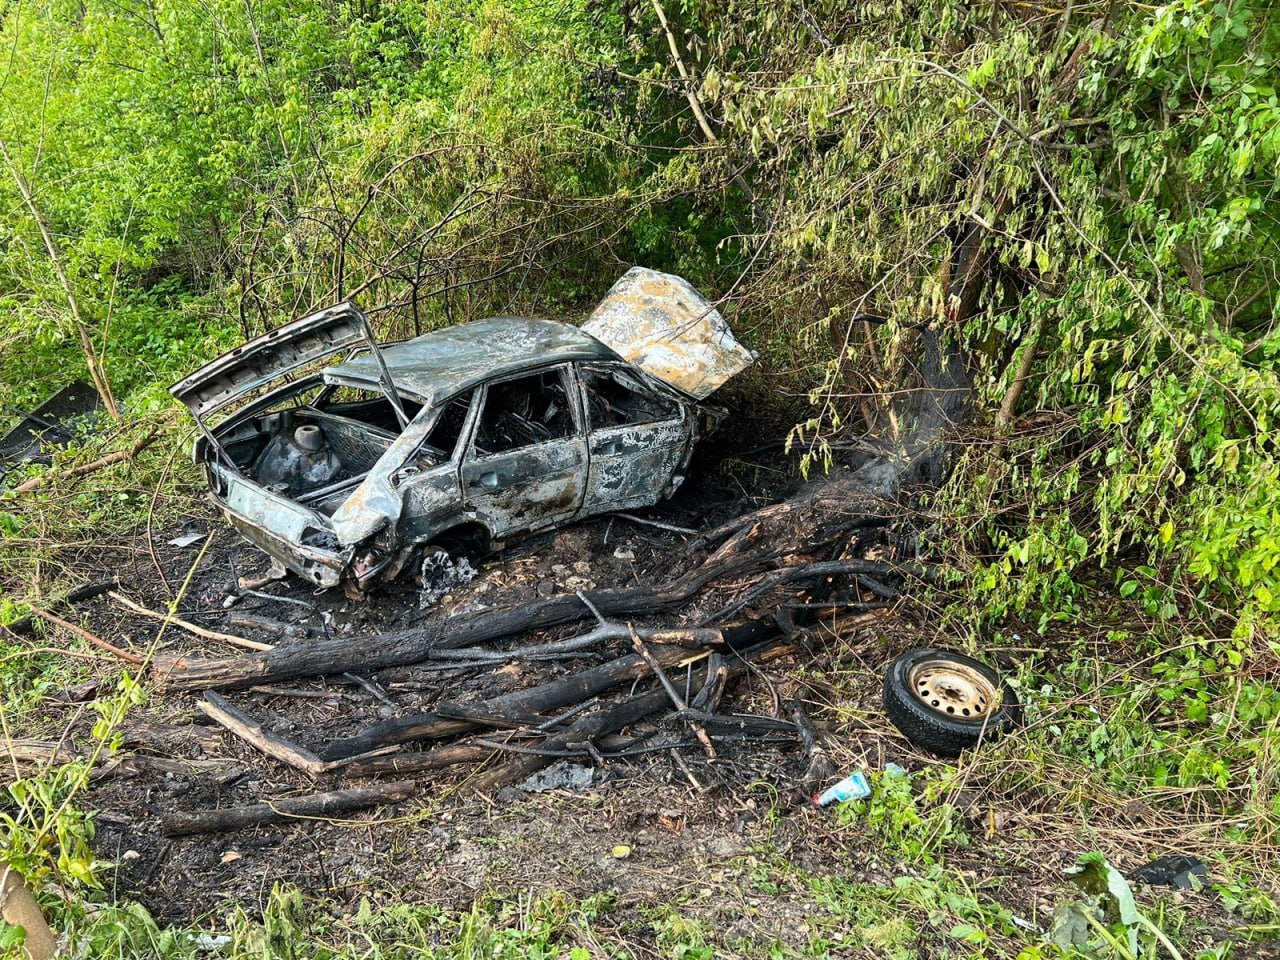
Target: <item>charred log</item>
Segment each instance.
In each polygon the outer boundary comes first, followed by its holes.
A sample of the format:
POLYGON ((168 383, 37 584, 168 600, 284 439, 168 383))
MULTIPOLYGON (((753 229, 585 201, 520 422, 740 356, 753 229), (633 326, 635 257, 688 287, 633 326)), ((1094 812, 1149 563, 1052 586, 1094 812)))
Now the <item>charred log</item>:
POLYGON ((161 831, 165 836, 174 837, 225 831, 263 824, 283 822, 295 818, 323 818, 409 799, 418 790, 418 784, 413 781, 394 781, 369 787, 321 792, 240 807, 171 813, 162 818, 161 831))

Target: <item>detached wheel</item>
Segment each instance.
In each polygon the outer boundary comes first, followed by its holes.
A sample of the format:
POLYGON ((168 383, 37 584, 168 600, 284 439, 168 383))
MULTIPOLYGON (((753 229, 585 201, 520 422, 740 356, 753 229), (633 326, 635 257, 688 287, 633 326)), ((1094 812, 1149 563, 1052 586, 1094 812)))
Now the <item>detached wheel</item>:
POLYGON ((1020 704, 1012 689, 987 665, 961 654, 930 648, 908 651, 896 659, 886 673, 883 696, 885 712, 891 721, 913 744, 945 756, 955 756, 984 740, 991 740, 1017 725, 1020 719, 1020 704))

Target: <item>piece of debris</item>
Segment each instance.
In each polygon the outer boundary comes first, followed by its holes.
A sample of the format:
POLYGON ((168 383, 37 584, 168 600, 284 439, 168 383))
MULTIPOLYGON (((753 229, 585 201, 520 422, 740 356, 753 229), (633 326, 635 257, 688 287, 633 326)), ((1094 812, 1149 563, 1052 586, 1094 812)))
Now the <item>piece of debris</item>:
POLYGON ((175 538, 168 541, 170 545, 183 549, 187 548, 204 539, 208 533, 192 533, 187 535, 175 538))
POLYGON ((231 943, 233 938, 229 935, 219 934, 201 933, 197 934, 188 934, 188 939, 196 949, 205 952, 214 952, 231 943))
MULTIPOLYGON (((755 358, 736 341, 720 314, 679 277, 635 267, 615 285, 583 328, 545 320, 502 317, 454 326, 385 347, 374 340, 366 316, 351 303, 340 304, 270 332, 213 361, 170 388, 190 409, 202 431, 193 451, 220 508, 241 534, 296 574, 324 588, 343 583, 352 595, 394 579, 428 546, 482 553, 498 542, 588 516, 656 504, 681 486, 695 444, 725 415, 699 403, 755 358), (364 353, 291 380, 288 375, 354 349, 364 353)), ((657 521, 638 520, 651 525, 692 533, 657 521)))
POLYGON ((885 712, 895 727, 915 745, 945 756, 958 756, 963 750, 995 738, 1015 726, 1020 721, 1020 704, 1011 687, 992 669, 979 661, 957 653, 930 648, 907 651, 893 662, 885 676, 883 698, 885 712))
POLYGON ((87 681, 83 683, 56 691, 53 695, 54 700, 64 703, 84 703, 89 702, 97 698, 100 686, 99 681, 87 681))
POLYGON ((618 844, 611 848, 611 856, 616 859, 626 859, 630 857, 633 849, 628 845, 624 844, 618 844))
POLYGON ((0 863, 0 913, 6 923, 23 928, 25 935, 21 947, 28 960, 46 960, 56 955, 58 951, 57 941, 23 876, 9 864, 0 863))
POLYGON ((858 770, 812 798, 812 802, 815 807, 824 807, 834 803, 842 803, 853 800, 865 799, 871 795, 871 788, 864 771, 858 770))
POLYGON ((284 798, 242 807, 218 808, 189 812, 172 812, 162 817, 161 828, 163 835, 170 837, 195 835, 239 829, 262 824, 283 822, 293 818, 326 818, 381 804, 393 803, 409 798, 417 790, 417 784, 410 781, 395 781, 366 788, 328 791, 284 798))
POLYGON ((470 582, 478 575, 478 571, 472 565, 468 557, 462 555, 456 559, 444 550, 425 551, 422 561, 420 579, 422 586, 419 596, 419 609, 431 608, 451 591, 470 582))
POLYGON ((13 467, 26 462, 50 463, 53 448, 69 445, 76 437, 76 429, 85 423, 99 407, 101 400, 95 389, 85 381, 74 381, 53 394, 35 409, 28 413, 4 410, 0 413, 14 412, 21 419, 6 433, 0 437, 0 484, 13 467))
POLYGON ((588 789, 594 784, 597 772, 594 768, 566 761, 561 761, 535 774, 519 784, 519 788, 527 792, 539 793, 557 790, 582 791, 588 789))
POLYGON ((1131 881, 1155 885, 1166 885, 1186 889, 1193 889, 1208 883, 1208 872, 1206 864, 1202 860, 1186 855, 1174 854, 1158 858, 1131 871, 1127 876, 1131 881))

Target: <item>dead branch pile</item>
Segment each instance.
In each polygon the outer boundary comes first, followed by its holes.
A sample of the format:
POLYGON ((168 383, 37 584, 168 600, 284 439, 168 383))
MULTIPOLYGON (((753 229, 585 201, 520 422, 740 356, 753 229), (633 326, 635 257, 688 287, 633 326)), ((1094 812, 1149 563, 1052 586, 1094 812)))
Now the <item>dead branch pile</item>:
MULTIPOLYGON (((221 659, 166 658, 152 665, 156 685, 166 691, 205 691, 199 707, 209 718, 264 753, 318 780, 389 776, 396 780, 358 788, 339 787, 276 803, 169 814, 161 825, 168 835, 202 833, 302 816, 325 816, 408 798, 423 787, 414 777, 463 763, 478 766, 467 785, 484 791, 515 782, 562 757, 596 761, 671 748, 671 740, 656 742, 627 730, 648 716, 663 716, 686 731, 683 741, 715 761, 720 744, 747 737, 812 744, 804 719, 724 715, 718 712, 728 685, 761 662, 808 647, 832 634, 832 626, 882 615, 908 581, 932 578, 931 568, 895 557, 887 533, 902 511, 853 475, 810 487, 788 501, 761 509, 700 535, 686 551, 699 559, 686 571, 655 585, 559 595, 518 605, 435 618, 414 629, 366 637, 282 642, 266 650, 221 659), (456 679, 460 671, 494 671, 510 664, 544 660, 589 663, 549 680, 475 702, 436 701, 429 712, 394 717, 314 749, 286 740, 239 710, 217 692, 300 678, 349 674, 437 661, 456 679), (502 648, 499 642, 585 620, 595 620, 594 627, 575 635, 502 648)), ((693 783, 697 778, 677 753, 675 758, 693 783)))

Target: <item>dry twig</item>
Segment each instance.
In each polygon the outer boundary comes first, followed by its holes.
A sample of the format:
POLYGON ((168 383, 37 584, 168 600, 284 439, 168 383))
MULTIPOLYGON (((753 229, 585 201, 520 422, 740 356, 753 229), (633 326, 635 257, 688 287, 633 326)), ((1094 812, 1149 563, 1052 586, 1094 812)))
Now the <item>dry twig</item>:
POLYGON ((267 651, 273 649, 273 645, 211 630, 188 621, 173 614, 165 614, 145 607, 115 590, 111 590, 107 593, 113 600, 135 613, 156 620, 173 625, 202 638, 224 642, 247 649, 258 651, 267 651))
POLYGON ((74 634, 94 646, 106 651, 123 660, 136 665, 144 664, 144 658, 138 655, 122 649, 95 635, 84 629, 40 608, 32 608, 32 613, 74 634))

